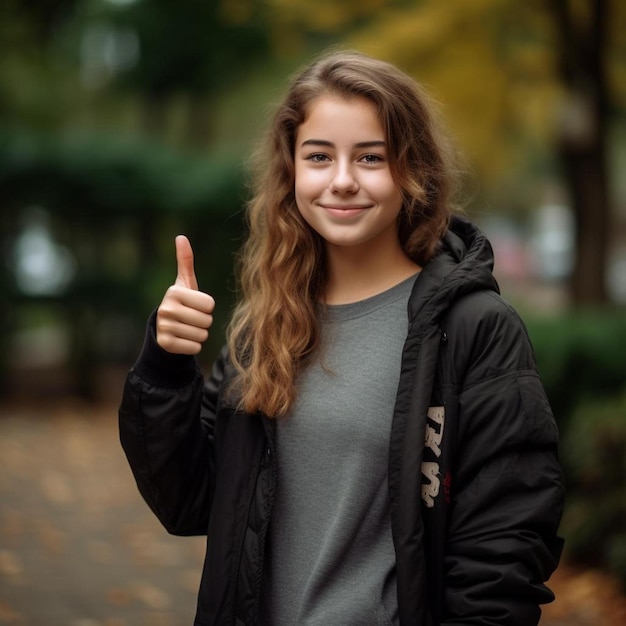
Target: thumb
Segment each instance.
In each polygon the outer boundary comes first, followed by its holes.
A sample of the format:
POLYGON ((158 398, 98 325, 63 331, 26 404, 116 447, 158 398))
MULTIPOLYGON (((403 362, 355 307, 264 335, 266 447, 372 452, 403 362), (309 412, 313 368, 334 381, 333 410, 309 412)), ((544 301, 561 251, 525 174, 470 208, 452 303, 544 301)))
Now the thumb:
POLYGON ((177 265, 177 272, 176 285, 182 286, 194 290, 198 290, 198 285, 194 269, 194 260, 192 247, 187 237, 183 235, 178 235, 175 240, 177 265))

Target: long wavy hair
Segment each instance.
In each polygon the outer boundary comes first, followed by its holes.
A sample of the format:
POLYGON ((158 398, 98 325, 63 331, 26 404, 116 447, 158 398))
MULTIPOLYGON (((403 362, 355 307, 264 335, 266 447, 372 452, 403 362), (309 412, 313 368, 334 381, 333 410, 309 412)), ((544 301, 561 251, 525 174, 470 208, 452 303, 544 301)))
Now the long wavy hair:
POLYGON ((293 78, 285 98, 278 107, 257 156, 252 198, 247 207, 248 236, 238 256, 239 299, 227 331, 229 356, 238 374, 234 386, 240 409, 250 412, 260 411, 270 418, 287 414, 296 396, 296 380, 301 367, 317 350, 320 338, 315 306, 323 299, 327 276, 325 248, 322 238, 305 222, 297 208, 294 192, 295 170, 294 163, 295 135, 315 99, 323 95, 365 98, 374 105, 385 133, 391 174, 404 196, 398 226, 399 241, 408 256, 422 266, 433 257, 448 226, 454 179, 450 144, 439 129, 432 104, 422 88, 412 79, 393 65, 356 52, 334 51, 319 58, 293 78))

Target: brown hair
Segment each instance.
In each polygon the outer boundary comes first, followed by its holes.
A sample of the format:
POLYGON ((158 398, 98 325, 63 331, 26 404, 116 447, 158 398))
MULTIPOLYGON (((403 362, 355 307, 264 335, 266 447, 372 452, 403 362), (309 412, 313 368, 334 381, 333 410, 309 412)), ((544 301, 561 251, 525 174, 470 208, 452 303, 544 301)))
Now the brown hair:
POLYGON ((315 304, 322 299, 326 280, 326 268, 323 240, 302 218, 297 208, 294 195, 294 150, 296 133, 314 100, 324 94, 364 98, 374 104, 386 136, 391 173, 402 192, 404 201, 398 224, 399 239, 407 255, 420 265, 424 265, 435 253, 449 222, 452 187, 455 179, 451 165, 449 144, 437 128, 431 103, 419 85, 393 65, 355 52, 332 52, 321 57, 295 76, 283 101, 277 109, 263 145, 257 155, 258 167, 247 215, 249 234, 239 256, 240 299, 228 328, 229 354, 238 374, 236 385, 241 408, 249 412, 261 411, 271 417, 283 416, 288 412, 296 396, 296 379, 301 363, 318 348, 319 335, 315 304))

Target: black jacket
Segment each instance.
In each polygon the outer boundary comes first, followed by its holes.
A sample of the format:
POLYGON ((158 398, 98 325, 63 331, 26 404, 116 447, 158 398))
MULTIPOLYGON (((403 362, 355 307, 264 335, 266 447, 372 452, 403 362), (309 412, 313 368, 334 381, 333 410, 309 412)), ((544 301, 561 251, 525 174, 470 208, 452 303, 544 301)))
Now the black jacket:
MULTIPOLYGON (((539 621, 541 603, 552 601, 552 593, 543 585, 557 565, 563 543, 556 534, 562 511, 564 490, 557 455, 557 428, 536 370, 532 349, 522 320, 501 298, 491 272, 493 260, 490 244, 469 222, 455 217, 439 253, 420 273, 409 302, 409 331, 403 351, 401 373, 392 426, 389 456, 389 490, 393 537, 397 559, 397 585, 401 625, 486 625, 529 626, 539 621)), ((223 384, 232 374, 224 352, 205 383, 193 358, 168 354, 157 346, 151 322, 141 357, 128 375, 120 412, 120 437, 142 495, 168 531, 180 535, 207 534, 207 551, 198 602, 196 626, 256 624, 263 568, 265 537, 271 517, 276 475, 273 460, 273 421, 261 416, 237 412, 222 401, 223 384)))

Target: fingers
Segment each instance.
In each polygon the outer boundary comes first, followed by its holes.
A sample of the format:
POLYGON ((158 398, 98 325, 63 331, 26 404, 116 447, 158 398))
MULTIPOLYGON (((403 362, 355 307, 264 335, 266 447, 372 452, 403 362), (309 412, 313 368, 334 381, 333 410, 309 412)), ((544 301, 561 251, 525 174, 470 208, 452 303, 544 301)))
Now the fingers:
POLYGON ((197 354, 208 337, 213 320, 214 300, 210 295, 199 291, 194 269, 193 252, 187 237, 180 235, 175 239, 177 266, 177 275, 175 284, 169 287, 157 311, 156 324, 156 342, 165 350, 174 354, 197 354))
POLYGON ((207 328, 196 327, 170 320, 163 319, 159 326, 160 330, 157 331, 157 341, 162 348, 168 352, 175 354, 182 354, 191 355, 198 354, 201 350, 203 343, 208 339, 209 333, 207 328))
POLYGON ((167 291, 159 308, 159 312, 162 317, 178 321, 193 326, 204 328, 209 328, 213 320, 212 315, 215 305, 214 299, 209 294, 176 285, 172 285, 167 291))
POLYGON ((198 354, 209 335, 208 330, 213 322, 214 300, 210 295, 173 284, 167 291, 157 311, 156 324, 156 335, 157 343, 165 350, 174 354, 198 354))
POLYGON ((197 290, 198 286, 194 268, 194 259, 192 247, 187 237, 183 235, 178 235, 175 239, 177 266, 177 273, 176 284, 190 289, 197 290))
POLYGON ((174 303, 179 304, 190 309, 207 314, 212 314, 215 306, 215 301, 209 294, 175 284, 169 287, 166 293, 166 297, 174 303))

